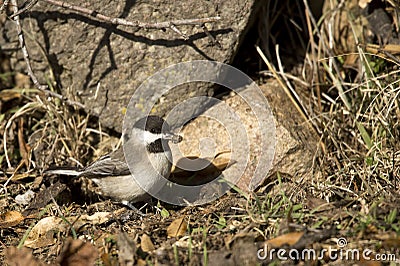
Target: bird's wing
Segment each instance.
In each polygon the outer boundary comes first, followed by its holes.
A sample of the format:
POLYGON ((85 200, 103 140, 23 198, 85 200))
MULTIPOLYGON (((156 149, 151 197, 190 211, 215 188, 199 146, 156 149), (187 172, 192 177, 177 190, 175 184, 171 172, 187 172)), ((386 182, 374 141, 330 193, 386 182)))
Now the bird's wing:
POLYGON ((79 176, 80 174, 80 170, 75 167, 57 167, 55 168, 51 168, 44 171, 44 174, 53 174, 60 175, 75 176, 79 176))
POLYGON ((100 158, 88 166, 82 171, 80 172, 79 176, 84 176, 88 178, 93 177, 99 178, 109 176, 127 175, 131 173, 130 172, 129 168, 125 160, 122 150, 118 150, 113 153, 104 156, 100 158))

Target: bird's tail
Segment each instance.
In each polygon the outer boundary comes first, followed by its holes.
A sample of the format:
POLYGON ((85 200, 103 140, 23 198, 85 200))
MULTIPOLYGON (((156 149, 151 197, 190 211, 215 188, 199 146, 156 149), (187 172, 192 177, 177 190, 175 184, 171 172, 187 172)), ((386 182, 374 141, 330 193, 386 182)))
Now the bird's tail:
POLYGON ((48 169, 43 173, 48 175, 53 174, 60 175, 75 176, 79 176, 81 172, 76 168, 68 167, 59 167, 52 169, 48 169))

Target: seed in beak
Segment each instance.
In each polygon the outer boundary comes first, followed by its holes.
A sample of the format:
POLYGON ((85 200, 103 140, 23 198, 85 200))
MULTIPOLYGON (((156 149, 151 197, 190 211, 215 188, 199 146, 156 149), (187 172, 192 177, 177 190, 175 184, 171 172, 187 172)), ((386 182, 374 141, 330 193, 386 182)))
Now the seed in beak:
POLYGON ((176 144, 180 143, 183 139, 183 137, 179 135, 174 135, 171 140, 172 142, 172 143, 176 144))

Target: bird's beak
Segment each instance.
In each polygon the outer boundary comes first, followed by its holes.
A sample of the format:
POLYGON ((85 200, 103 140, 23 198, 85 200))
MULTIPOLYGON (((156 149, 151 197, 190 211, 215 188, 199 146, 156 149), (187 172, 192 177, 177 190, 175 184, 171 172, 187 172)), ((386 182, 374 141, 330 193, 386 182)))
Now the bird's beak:
POLYGON ((176 144, 182 141, 183 139, 183 137, 177 134, 176 134, 169 132, 167 133, 163 133, 163 139, 172 141, 172 143, 176 144))

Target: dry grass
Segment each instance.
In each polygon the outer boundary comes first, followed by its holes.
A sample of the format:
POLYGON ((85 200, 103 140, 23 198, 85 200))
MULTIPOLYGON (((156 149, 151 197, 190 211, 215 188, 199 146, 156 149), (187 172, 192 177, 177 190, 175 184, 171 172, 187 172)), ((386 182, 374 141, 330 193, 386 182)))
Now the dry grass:
MULTIPOLYGON (((297 29, 294 21, 290 26, 283 26, 278 33, 270 30, 275 26, 267 23, 261 29, 264 34, 263 47, 269 47, 268 62, 275 62, 274 66, 268 66, 269 70, 262 73, 280 80, 283 87, 287 88, 288 96, 294 99, 294 103, 305 117, 313 124, 322 141, 321 152, 316 161, 322 171, 322 176, 304 184, 308 189, 307 196, 296 202, 306 202, 314 197, 331 203, 336 212, 340 213, 343 209, 343 204, 349 206, 350 217, 343 219, 333 218, 323 212, 319 218, 313 217, 306 223, 310 226, 313 221, 320 225, 331 225, 341 230, 339 235, 348 236, 355 247, 362 249, 372 244, 381 246, 384 241, 379 235, 397 239, 400 233, 398 210, 398 204, 400 180, 400 126, 399 122, 400 114, 400 89, 398 76, 400 61, 388 50, 390 46, 378 45, 378 49, 373 44, 380 41, 370 30, 370 26, 364 17, 359 14, 356 1, 332 1, 325 3, 323 15, 319 21, 315 20, 309 6, 299 8, 286 2, 286 8, 290 13, 301 14, 303 8, 307 11, 299 21, 307 25, 297 29), (304 44, 292 36, 301 36, 304 31, 308 32, 310 41, 307 45, 304 63, 296 66, 292 64, 291 54, 283 50, 302 51, 304 44), (291 33, 290 44, 279 42, 279 33, 293 30, 299 33, 291 33), (282 65, 282 61, 286 62, 286 69, 291 68, 289 73, 282 65), (276 53, 270 53, 274 44, 276 53), (295 49, 300 42, 300 47, 295 49)), ((397 6, 388 0, 385 7, 395 24, 398 25, 397 6)), ((267 9, 267 13, 278 17, 281 15, 267 9)), ((398 249, 385 249, 398 254, 398 249)), ((398 28, 394 27, 393 32, 398 32, 398 28)), ((305 211, 303 217, 310 216, 305 211)), ((283 25, 291 24, 289 20, 283 25)))
MULTIPOLYGON (((289 55, 283 51, 283 60, 279 52, 281 44, 276 42, 277 36, 272 36, 271 25, 261 31, 271 38, 264 38, 263 47, 270 47, 272 42, 275 46, 276 55, 269 54, 269 60, 277 62, 275 67, 270 66, 268 71, 263 73, 276 78, 282 82, 282 86, 287 87, 289 96, 313 125, 319 133, 326 149, 318 159, 324 173, 324 180, 318 184, 325 193, 331 194, 329 187, 334 187, 344 192, 356 195, 372 196, 386 189, 390 190, 399 186, 399 156, 400 144, 396 141, 399 137, 399 83, 398 74, 399 62, 388 55, 371 53, 368 27, 362 18, 354 14, 357 2, 332 1, 326 4, 325 11, 320 21, 316 21, 309 7, 305 7, 306 13, 301 19, 307 26, 300 28, 298 35, 308 30, 310 42, 307 47, 304 63, 295 67, 292 73, 287 73, 281 63, 289 55)), ((289 2, 286 8, 292 13, 301 14, 301 8, 289 6, 289 2)), ((296 50, 297 38, 291 38, 292 46, 290 50, 296 50)), ((293 28, 283 27, 279 31, 293 31, 293 28)), ((268 13, 277 14, 268 9, 268 13)), ((393 10, 389 5, 388 10, 393 10)))

